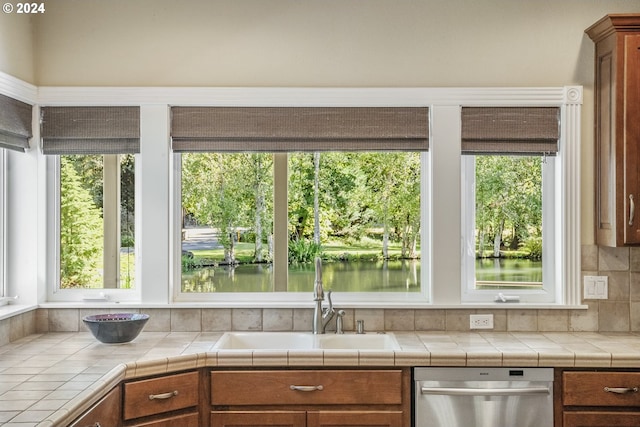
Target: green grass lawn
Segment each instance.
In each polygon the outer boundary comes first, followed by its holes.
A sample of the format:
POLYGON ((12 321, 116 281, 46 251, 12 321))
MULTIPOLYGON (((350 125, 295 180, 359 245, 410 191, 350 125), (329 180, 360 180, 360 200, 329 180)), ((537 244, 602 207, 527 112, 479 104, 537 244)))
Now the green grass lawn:
MULTIPOLYGON (((382 252, 382 242, 366 238, 356 242, 331 241, 322 245, 322 255, 325 260, 337 260, 344 259, 355 260, 362 259, 370 260, 381 256, 382 252)), ((241 263, 249 263, 253 262, 253 256, 255 245, 252 243, 241 242, 236 244, 236 259, 241 263)), ((207 249, 205 250, 190 250, 194 255, 194 261, 205 260, 224 261, 224 249, 207 249)), ((391 242, 389 245, 389 254, 391 258, 396 258, 401 256, 401 243, 391 242)))

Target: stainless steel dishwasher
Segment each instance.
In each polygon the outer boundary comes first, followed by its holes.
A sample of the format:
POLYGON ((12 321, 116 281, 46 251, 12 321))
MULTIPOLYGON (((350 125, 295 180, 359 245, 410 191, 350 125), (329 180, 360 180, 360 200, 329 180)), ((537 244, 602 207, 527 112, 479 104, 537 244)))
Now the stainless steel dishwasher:
POLYGON ((553 368, 436 368, 414 368, 414 427, 553 427, 553 368))

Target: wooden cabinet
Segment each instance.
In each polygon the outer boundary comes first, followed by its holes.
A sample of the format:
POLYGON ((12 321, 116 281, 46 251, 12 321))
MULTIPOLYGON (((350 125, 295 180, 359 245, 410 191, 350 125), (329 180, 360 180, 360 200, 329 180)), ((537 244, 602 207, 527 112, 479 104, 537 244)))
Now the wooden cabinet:
POLYGON ((71 427, 119 427, 121 424, 120 414, 121 404, 121 395, 119 387, 116 387, 109 392, 97 403, 82 416, 73 423, 72 422, 71 427))
POLYGON ((176 426, 187 427, 199 427, 199 383, 200 373, 196 371, 124 383, 123 388, 124 403, 123 408, 124 425, 129 426, 164 427, 176 426))
POLYGON ((561 376, 561 400, 560 405, 562 413, 562 426, 555 427, 623 427, 640 426, 640 372, 592 371, 564 371, 561 376))
POLYGON ((640 418, 638 414, 631 414, 616 412, 609 412, 603 411, 599 412, 577 411, 571 413, 565 414, 564 421, 564 427, 638 427, 640 424, 640 418))
POLYGON ((211 416, 211 427, 258 427, 263 426, 292 427, 304 427, 306 424, 306 411, 273 411, 212 411, 211 416))
POLYGON ((324 427, 363 426, 391 427, 403 425, 403 413, 400 411, 311 411, 307 413, 307 427, 324 427))
POLYGON ((410 426, 410 369, 363 369, 289 370, 211 371, 211 427, 254 426, 294 426, 298 427, 359 426, 399 427, 410 426))
POLYGON ((637 206, 640 200, 640 14, 621 14, 619 15, 607 15, 585 31, 595 43, 595 83, 594 87, 595 103, 595 154, 596 210, 595 215, 597 244, 607 246, 640 245, 640 213, 637 206))

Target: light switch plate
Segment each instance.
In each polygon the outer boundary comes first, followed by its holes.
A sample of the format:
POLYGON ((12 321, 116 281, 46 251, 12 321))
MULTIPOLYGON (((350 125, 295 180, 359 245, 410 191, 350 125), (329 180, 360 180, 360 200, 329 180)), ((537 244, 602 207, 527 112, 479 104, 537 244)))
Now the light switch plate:
POLYGON ((608 299, 608 276, 584 276, 584 280, 583 285, 584 285, 583 294, 584 299, 608 299))

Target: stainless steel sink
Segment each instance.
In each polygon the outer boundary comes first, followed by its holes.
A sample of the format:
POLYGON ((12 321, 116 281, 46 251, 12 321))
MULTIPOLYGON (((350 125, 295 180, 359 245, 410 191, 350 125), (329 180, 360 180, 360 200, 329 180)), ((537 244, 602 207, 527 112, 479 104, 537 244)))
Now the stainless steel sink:
POLYGON ((311 333, 299 332, 227 332, 215 343, 214 350, 221 350, 230 349, 239 350, 262 349, 276 349, 287 350, 304 349, 337 350, 341 349, 364 350, 399 350, 400 348, 394 335, 390 333, 382 334, 343 334, 339 335, 333 334, 315 335, 311 333))

